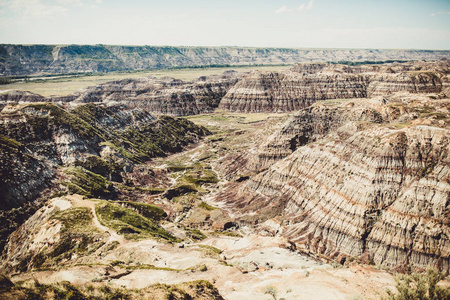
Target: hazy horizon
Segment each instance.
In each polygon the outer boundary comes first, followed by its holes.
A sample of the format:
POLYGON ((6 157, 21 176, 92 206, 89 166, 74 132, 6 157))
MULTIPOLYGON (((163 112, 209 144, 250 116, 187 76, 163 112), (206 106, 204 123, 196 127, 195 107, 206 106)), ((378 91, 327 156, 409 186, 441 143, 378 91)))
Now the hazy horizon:
POLYGON ((135 0, 125 2, 117 0, 0 0, 0 44, 92 45, 155 46, 221 47, 328 49, 385 49, 450 50, 450 0, 432 0, 428 1, 414 0, 379 1, 287 0, 281 2, 248 0, 244 1, 230 0, 226 2, 213 2, 204 0, 184 1, 176 0, 168 2, 135 0))
POLYGON ((67 44, 59 43, 0 43, 0 45, 11 45, 34 46, 44 45, 47 46, 69 46, 73 45, 80 46, 112 46, 135 47, 167 47, 184 48, 182 47, 191 48, 248 48, 275 49, 314 50, 318 49, 335 50, 394 50, 408 50, 415 51, 413 50, 437 51, 450 52, 450 49, 443 49, 421 48, 351 48, 323 47, 275 47, 253 46, 219 45, 215 46, 205 45, 167 45, 145 44, 109 44, 97 43, 85 44, 65 43, 67 44))

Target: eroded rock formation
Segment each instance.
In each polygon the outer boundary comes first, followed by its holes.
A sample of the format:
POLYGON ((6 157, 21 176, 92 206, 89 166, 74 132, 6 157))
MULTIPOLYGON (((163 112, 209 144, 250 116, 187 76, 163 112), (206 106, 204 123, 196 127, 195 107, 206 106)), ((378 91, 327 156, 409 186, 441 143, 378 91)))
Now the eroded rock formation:
POLYGON ((282 112, 295 111, 306 107, 319 100, 336 99, 362 98, 386 95, 397 92, 424 93, 439 93, 447 91, 449 83, 448 77, 450 64, 446 61, 427 63, 408 63, 400 64, 396 63, 377 66, 366 65, 362 66, 352 66, 329 64, 298 64, 288 71, 278 73, 270 72, 260 72, 256 71, 246 76, 230 89, 220 103, 219 108, 230 111, 239 112, 282 112))
POLYGON ((40 74, 59 74, 93 72, 103 72, 152 69, 189 66, 234 65, 269 64, 292 64, 300 62, 347 61, 375 61, 398 60, 434 60, 450 56, 448 51, 412 50, 377 50, 355 49, 288 49, 266 48, 220 47, 181 47, 159 46, 123 46, 101 45, 4 45, 0 45, 0 72, 1 76, 40 74))
POLYGON ((220 103, 220 108, 226 110, 240 112, 278 112, 295 111, 308 106, 314 102, 320 100, 342 98, 360 98, 366 96, 366 88, 367 82, 364 77, 351 74, 330 74, 304 73, 288 71, 284 73, 262 72, 257 71, 245 77, 229 90, 220 103))
POLYGON ((54 167, 75 165, 84 167, 102 175, 111 180, 120 180, 120 173, 131 170, 133 165, 157 156, 164 156, 170 153, 181 151, 184 146, 197 141, 209 131, 186 120, 162 116, 158 118, 140 109, 127 109, 122 106, 103 107, 90 104, 80 105, 69 111, 51 103, 29 103, 6 106, 0 114, 0 140, 3 151, 1 152, 2 170, 0 200, 2 209, 21 206, 25 202, 35 198, 44 188, 49 186, 51 178, 55 175, 54 167), (102 172, 95 170, 103 166, 107 169, 102 172))
MULTIPOLYGON (((50 97, 45 101, 63 102, 120 104, 143 109, 149 112, 179 116, 213 112, 217 108, 234 112, 285 112, 296 111, 309 106, 314 102, 331 99, 368 98, 388 95, 399 92, 406 92, 418 94, 431 93, 446 95, 450 94, 450 82, 448 78, 450 67, 448 60, 433 62, 395 63, 379 65, 370 65, 354 66, 326 63, 294 65, 291 70, 279 72, 257 71, 247 74, 239 74, 233 71, 227 71, 220 75, 204 76, 192 82, 187 82, 167 77, 162 78, 148 77, 136 79, 128 79, 110 82, 87 88, 86 90, 64 97, 50 97)), ((37 102, 46 99, 33 93, 11 91, 0 96, 0 105, 10 102, 37 102)))
POLYGON ((283 234, 292 240, 299 248, 343 261, 345 256, 362 257, 367 261, 392 267, 409 266, 420 268, 435 266, 449 271, 450 249, 450 228, 448 223, 450 211, 450 195, 449 124, 448 100, 433 100, 427 97, 418 100, 404 96, 403 103, 384 99, 372 100, 338 101, 334 103, 316 104, 295 114, 260 148, 261 152, 252 156, 248 161, 266 159, 263 165, 267 170, 251 177, 245 182, 233 182, 216 199, 222 201, 234 212, 239 214, 242 224, 260 224, 266 220, 281 215, 285 226, 283 234))
MULTIPOLYGON (((208 131, 185 120, 153 115, 147 111, 184 115, 213 111, 217 107, 238 112, 273 112, 299 110, 282 125, 276 124, 268 138, 231 130, 206 142, 202 146, 227 137, 242 134, 245 146, 239 149, 238 143, 224 144, 202 158, 215 160, 208 171, 196 169, 203 164, 199 157, 196 166, 180 166, 179 162, 163 167, 181 172, 175 178, 185 178, 158 197, 168 199, 187 196, 201 190, 198 182, 205 179, 208 184, 228 182, 224 189, 208 197, 230 212, 237 220, 236 225, 248 225, 270 234, 282 234, 303 251, 321 254, 341 262, 354 257, 364 261, 394 267, 425 268, 430 265, 448 271, 450 263, 450 166, 449 155, 450 101, 448 97, 449 86, 449 63, 445 61, 363 66, 323 64, 302 64, 284 72, 255 72, 241 76, 231 73, 185 82, 169 78, 147 78, 114 82, 93 87, 73 96, 72 100, 80 105, 69 111, 53 104, 32 103, 8 105, 1 113, 0 134, 9 138, 4 140, 9 152, 19 151, 32 155, 33 160, 16 160, 19 172, 22 165, 30 165, 47 183, 30 187, 37 191, 44 189, 52 177, 59 176, 71 184, 66 186, 67 191, 92 197, 115 198, 110 181, 121 182, 123 171, 130 172, 135 164, 139 164, 153 157, 181 151, 183 146, 198 141, 208 131), (95 190, 78 179, 87 178, 95 182, 95 190), (55 171, 52 166, 71 166, 55 171), (250 136, 255 142, 244 140, 250 136), (36 160, 45 162, 42 166, 36 160)), ((13 184, 20 203, 28 201, 13 184)), ((17 180, 17 185, 30 179, 26 176, 17 180)), ((205 214, 197 223, 207 222, 205 214)), ((144 171, 151 167, 140 165, 144 171)), ((182 159, 193 159, 193 154, 182 159)))
POLYGON ((186 82, 168 77, 159 79, 152 77, 143 78, 135 80, 124 80, 107 83, 90 88, 75 97, 75 102, 86 103, 92 102, 119 103, 132 107, 141 108, 151 112, 174 115, 188 115, 211 112, 218 106, 221 99, 225 95, 229 88, 238 81, 236 72, 225 72, 221 75, 217 75, 201 77, 197 80, 193 82, 186 82))

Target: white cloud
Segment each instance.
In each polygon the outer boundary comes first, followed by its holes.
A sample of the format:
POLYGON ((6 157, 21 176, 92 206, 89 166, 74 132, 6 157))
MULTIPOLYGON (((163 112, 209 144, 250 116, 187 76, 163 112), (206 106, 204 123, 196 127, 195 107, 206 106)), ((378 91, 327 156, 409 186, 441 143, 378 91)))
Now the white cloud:
POLYGON ((68 12, 72 9, 84 7, 85 8, 98 8, 98 5, 101 4, 102 0, 88 0, 90 1, 82 0, 0 0, 0 7, 3 7, 13 12, 18 16, 25 18, 43 18, 51 16, 66 16, 68 12))
POLYGON ((279 9, 274 12, 278 14, 282 13, 291 12, 293 11, 293 10, 289 8, 285 5, 283 5, 283 6, 279 8, 279 9))
POLYGON ((432 13, 430 16, 434 16, 439 15, 446 14, 450 15, 450 11, 440 11, 436 13, 432 13))
POLYGON ((41 0, 8 0, 5 4, 10 10, 23 16, 24 17, 45 17, 53 15, 61 15, 67 13, 68 9, 60 5, 48 4, 41 2, 41 0))
POLYGON ((315 0, 311 0, 306 4, 304 4, 304 3, 300 5, 297 9, 299 11, 308 10, 312 9, 313 5, 315 0))

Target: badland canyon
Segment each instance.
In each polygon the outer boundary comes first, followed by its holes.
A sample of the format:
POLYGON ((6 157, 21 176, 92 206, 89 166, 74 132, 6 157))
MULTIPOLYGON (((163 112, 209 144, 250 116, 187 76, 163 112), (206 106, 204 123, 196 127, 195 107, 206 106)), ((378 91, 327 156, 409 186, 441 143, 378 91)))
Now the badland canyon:
MULTIPOLYGON (((290 64, 289 68, 271 71, 257 70, 241 72, 239 67, 192 80, 150 76, 109 81, 70 94, 46 96, 23 90, 10 90, 7 83, 0 94, 0 234, 2 296, 10 299, 79 297, 75 299, 223 299, 379 299, 388 288, 395 292, 395 273, 420 273, 431 267, 447 274, 450 270, 450 51, 286 49, 180 47, 60 46, 1 45, 0 73, 15 80, 30 77, 57 76, 72 73, 103 72, 172 67, 227 65, 290 64)), ((440 284, 443 295, 450 283, 444 279, 440 284)))

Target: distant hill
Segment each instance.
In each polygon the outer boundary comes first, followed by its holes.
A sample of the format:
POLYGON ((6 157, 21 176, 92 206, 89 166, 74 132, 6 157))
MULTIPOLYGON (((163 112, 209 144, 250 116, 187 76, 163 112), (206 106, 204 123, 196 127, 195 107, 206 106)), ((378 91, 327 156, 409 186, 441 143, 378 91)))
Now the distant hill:
POLYGON ((450 58, 450 51, 418 50, 384 49, 306 49, 271 48, 222 47, 183 47, 161 46, 128 46, 94 45, 19 45, 1 44, 0 49, 0 76, 28 75, 108 72, 117 71, 159 69, 164 68, 183 67, 250 65, 289 64, 301 62, 336 61, 377 61, 400 60, 435 60, 443 58, 450 58))

